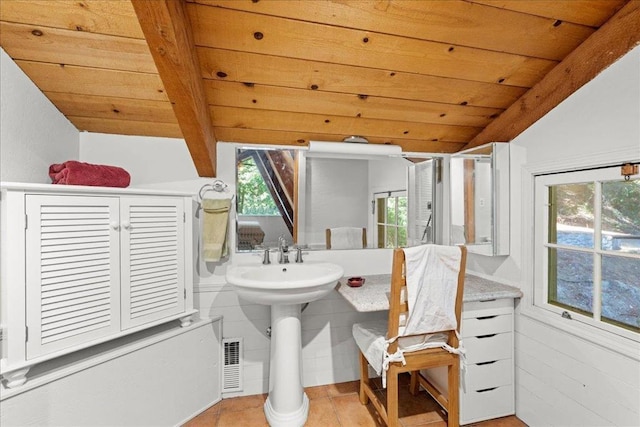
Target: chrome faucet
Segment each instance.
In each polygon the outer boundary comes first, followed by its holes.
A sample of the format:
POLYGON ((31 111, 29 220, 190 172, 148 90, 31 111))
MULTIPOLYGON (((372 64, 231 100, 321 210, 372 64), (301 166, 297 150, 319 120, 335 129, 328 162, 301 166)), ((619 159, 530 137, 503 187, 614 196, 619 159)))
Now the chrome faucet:
POLYGON ((279 254, 278 263, 283 264, 289 263, 289 252, 288 245, 284 236, 285 235, 281 235, 278 240, 278 244, 279 254))
POLYGON ((271 263, 270 258, 270 251, 268 247, 264 249, 264 251, 262 263, 266 265, 271 263))
POLYGON ((298 246, 296 249, 296 253, 295 260, 296 263, 303 263, 302 251, 302 247, 298 246))

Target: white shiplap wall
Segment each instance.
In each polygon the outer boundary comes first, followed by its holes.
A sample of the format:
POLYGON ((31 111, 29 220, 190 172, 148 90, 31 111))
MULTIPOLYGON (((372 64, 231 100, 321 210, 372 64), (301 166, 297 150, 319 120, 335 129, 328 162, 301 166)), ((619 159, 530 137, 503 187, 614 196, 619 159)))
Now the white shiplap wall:
MULTIPOLYGON (((358 369, 357 348, 353 340, 351 330, 353 323, 379 317, 381 313, 367 314, 357 312, 335 291, 322 299, 311 303, 302 314, 303 382, 304 387, 350 381, 358 378, 358 369)), ((224 397, 264 393, 268 392, 270 341, 265 331, 270 325, 270 307, 239 300, 235 292, 227 285, 218 290, 200 290, 196 297, 204 314, 214 315, 219 314, 223 316, 223 334, 224 338, 243 337, 243 365, 244 375, 243 390, 239 392, 224 393, 224 397)))
MULTIPOLYGON (((578 334, 570 334, 556 324, 552 325, 540 318, 531 307, 531 298, 534 281, 532 275, 532 251, 528 242, 532 241, 530 208, 532 200, 530 171, 550 171, 593 166, 610 163, 640 160, 640 46, 603 72, 519 136, 512 144, 526 150, 526 160, 521 161, 523 169, 515 171, 522 177, 522 183, 512 182, 512 205, 524 213, 516 223, 522 225, 516 228, 512 217, 512 242, 521 246, 523 257, 514 261, 522 266, 521 282, 525 296, 520 305, 516 319, 516 397, 517 415, 530 426, 640 426, 640 353, 625 355, 608 348, 607 343, 595 343, 578 334)), ((613 343, 618 345, 623 338, 616 338, 613 343)), ((487 263, 486 268, 496 268, 487 263)))

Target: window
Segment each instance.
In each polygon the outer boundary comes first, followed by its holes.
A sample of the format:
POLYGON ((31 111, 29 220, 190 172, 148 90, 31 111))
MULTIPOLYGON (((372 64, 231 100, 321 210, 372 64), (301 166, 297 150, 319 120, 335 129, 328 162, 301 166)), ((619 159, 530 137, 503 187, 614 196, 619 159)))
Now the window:
POLYGON ((375 202, 376 228, 377 232, 376 241, 376 248, 393 248, 407 245, 407 199, 406 192, 403 191, 399 192, 387 192, 374 194, 375 202))
POLYGON ((536 203, 535 228, 535 287, 534 305, 558 314, 610 332, 629 337, 637 341, 640 330, 640 179, 636 178, 625 181, 620 175, 620 167, 606 168, 541 176, 535 177, 535 199, 536 203))

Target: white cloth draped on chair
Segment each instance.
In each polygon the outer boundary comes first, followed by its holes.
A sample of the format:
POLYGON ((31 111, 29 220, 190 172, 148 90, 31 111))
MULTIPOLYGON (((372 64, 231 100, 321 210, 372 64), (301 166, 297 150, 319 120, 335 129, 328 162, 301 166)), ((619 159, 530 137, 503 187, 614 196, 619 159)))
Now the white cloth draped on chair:
POLYGON ((447 343, 449 331, 457 329, 455 306, 458 286, 458 276, 460 271, 461 251, 458 246, 422 245, 404 249, 406 264, 406 299, 409 309, 408 313, 401 315, 398 335, 387 338, 388 329, 387 321, 379 321, 360 323, 353 326, 353 337, 370 364, 383 379, 383 385, 386 385, 386 373, 389 363, 398 362, 405 364, 404 353, 439 347, 452 353, 459 354, 464 358, 464 349, 461 340, 458 347, 454 348, 447 343), (392 354, 387 353, 388 345, 398 339, 398 350, 392 354))

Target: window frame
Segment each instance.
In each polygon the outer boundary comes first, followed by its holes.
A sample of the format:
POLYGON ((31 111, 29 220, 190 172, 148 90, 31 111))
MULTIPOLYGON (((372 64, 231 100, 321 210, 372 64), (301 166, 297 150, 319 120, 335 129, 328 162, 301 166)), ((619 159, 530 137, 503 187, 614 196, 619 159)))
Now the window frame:
MULTIPOLYGON (((408 194, 406 190, 393 190, 391 191, 377 191, 373 193, 373 198, 372 202, 373 206, 372 213, 373 217, 374 241, 375 248, 379 248, 379 242, 380 236, 378 230, 379 226, 383 225, 385 229, 390 228, 396 228, 394 247, 398 248, 398 230, 402 227, 405 231, 405 236, 408 240, 408 217, 404 228, 397 224, 398 216, 396 215, 396 223, 394 224, 387 221, 387 211, 385 208, 385 222, 378 222, 378 199, 383 199, 386 201, 389 199, 395 199, 396 213, 398 212, 398 199, 402 197, 408 200, 408 194)), ((382 249, 387 248, 385 245, 382 249)))
POLYGON ((588 335, 593 335, 596 340, 603 336, 613 339, 617 337, 623 337, 636 343, 640 343, 640 333, 600 320, 600 302, 601 290, 599 261, 603 255, 610 256, 621 256, 625 258, 640 259, 640 255, 614 253, 601 248, 601 214, 600 210, 601 200, 600 183, 610 181, 621 181, 619 165, 604 168, 575 171, 564 171, 551 174, 542 174, 532 175, 534 213, 532 221, 533 231, 533 292, 530 304, 533 312, 546 318, 552 318, 577 321, 571 323, 571 327, 577 327, 578 331, 588 331, 588 335), (553 185, 596 182, 595 198, 598 202, 594 209, 594 248, 583 248, 552 243, 548 243, 549 229, 549 186, 553 185), (600 291, 599 295, 594 295, 593 316, 586 315, 577 310, 548 303, 549 287, 549 261, 548 248, 568 249, 573 251, 591 253, 594 257, 594 269, 593 276, 598 278, 595 282, 594 291, 600 291), (570 312, 571 319, 567 319, 562 317, 563 312, 570 312))

